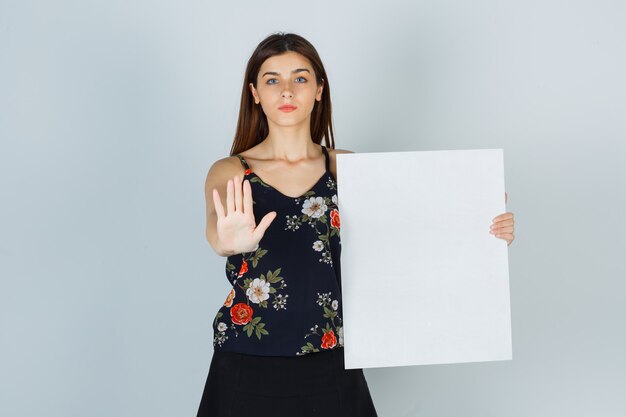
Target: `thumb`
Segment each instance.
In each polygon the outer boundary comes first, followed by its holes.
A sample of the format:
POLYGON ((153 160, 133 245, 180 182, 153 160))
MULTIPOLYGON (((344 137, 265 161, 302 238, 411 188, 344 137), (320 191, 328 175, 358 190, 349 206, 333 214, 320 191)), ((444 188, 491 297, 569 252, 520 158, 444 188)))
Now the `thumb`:
POLYGON ((274 211, 268 213, 264 216, 256 227, 254 233, 255 238, 259 240, 262 238, 266 230, 277 215, 278 214, 274 211))

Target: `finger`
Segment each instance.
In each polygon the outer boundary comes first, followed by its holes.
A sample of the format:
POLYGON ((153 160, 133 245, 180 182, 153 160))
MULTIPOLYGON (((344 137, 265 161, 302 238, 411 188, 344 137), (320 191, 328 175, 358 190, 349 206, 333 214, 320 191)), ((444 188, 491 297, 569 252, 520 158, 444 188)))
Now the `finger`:
POLYGON ((512 227, 499 227, 491 230, 491 234, 492 233, 496 235, 504 233, 512 233, 514 232, 514 228, 512 227))
POLYGON ((493 220, 494 222, 508 219, 512 219, 514 216, 512 212, 506 212, 496 216, 493 220))
POLYGON ((242 195, 241 182, 239 176, 236 175, 234 178, 235 201, 235 211, 237 211, 241 212, 242 210, 242 195))
POLYGON ((491 227, 497 227, 513 225, 514 224, 514 220, 512 219, 506 219, 508 220, 503 220, 496 222, 493 223, 491 227))
POLYGON ((501 239, 510 240, 512 241, 514 239, 514 235, 510 233, 507 233, 503 234, 497 234, 494 236, 501 239))
POLYGON ((224 209, 219 195, 219 192, 214 187, 213 192, 213 201, 218 220, 224 217, 225 217, 224 209))
POLYGON ((251 186, 249 180, 245 179, 243 185, 243 209, 244 213, 249 213, 253 214, 253 207, 251 186))
POLYGON ((492 221, 493 222, 495 222, 508 219, 513 219, 514 216, 512 212, 506 212, 495 217, 492 221))
POLYGON ((234 210, 233 191, 234 193, 233 186, 233 181, 229 179, 227 183, 227 196, 226 200, 227 206, 227 214, 231 214, 234 210))
POLYGON ((265 231, 269 226, 276 216, 278 214, 274 211, 268 213, 264 216, 256 227, 254 232, 253 232, 255 239, 260 240, 263 236, 265 232, 265 231))

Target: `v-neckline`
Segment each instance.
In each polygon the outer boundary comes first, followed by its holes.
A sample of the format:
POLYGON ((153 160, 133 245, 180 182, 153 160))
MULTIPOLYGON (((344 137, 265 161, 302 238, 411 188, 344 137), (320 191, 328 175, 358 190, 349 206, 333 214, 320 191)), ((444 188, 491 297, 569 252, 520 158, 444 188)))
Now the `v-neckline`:
POLYGON ((249 175, 253 175, 261 181, 265 185, 284 197, 291 199, 301 199, 307 194, 315 189, 318 185, 326 176, 328 172, 326 169, 323 174, 319 178, 309 189, 299 196, 295 197, 293 196, 289 196, 285 194, 270 184, 265 181, 252 170, 249 175))
POLYGON ((295 197, 287 195, 276 188, 262 179, 261 177, 257 175, 255 171, 251 169, 245 160, 245 156, 244 158, 243 155, 239 154, 240 159, 245 163, 246 171, 250 171, 248 175, 252 174, 267 187, 275 191, 282 196, 286 198, 293 199, 297 200, 303 198, 307 194, 314 190, 319 184, 329 173, 328 162, 329 156, 327 155, 327 151, 324 146, 320 144, 324 157, 324 163, 325 169, 323 173, 317 180, 309 189, 299 196, 295 197))

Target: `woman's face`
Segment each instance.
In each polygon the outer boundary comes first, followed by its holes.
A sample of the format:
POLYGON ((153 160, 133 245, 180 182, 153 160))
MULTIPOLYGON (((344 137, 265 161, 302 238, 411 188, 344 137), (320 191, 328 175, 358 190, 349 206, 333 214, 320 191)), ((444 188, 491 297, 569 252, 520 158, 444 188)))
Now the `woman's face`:
POLYGON ((291 126, 306 123, 306 127, 310 126, 310 116, 316 100, 321 101, 323 85, 318 86, 313 68, 307 58, 295 52, 290 51, 282 54, 273 56, 265 60, 261 66, 258 75, 256 89, 251 82, 250 87, 256 103, 261 105, 270 125, 291 126), (279 107, 290 104, 296 108, 288 111, 279 107))

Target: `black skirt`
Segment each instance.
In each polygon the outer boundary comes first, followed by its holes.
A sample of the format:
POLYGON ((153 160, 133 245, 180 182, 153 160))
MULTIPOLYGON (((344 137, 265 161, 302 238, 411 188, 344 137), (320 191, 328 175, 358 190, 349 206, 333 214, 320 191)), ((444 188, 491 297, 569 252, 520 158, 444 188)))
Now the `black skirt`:
POLYGON ((336 417, 378 417, 362 369, 344 369, 344 352, 342 347, 336 349, 292 357, 261 356, 221 351, 214 351, 197 417, 295 417, 315 416, 336 417))

